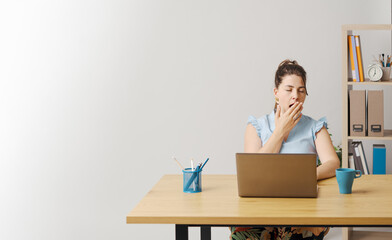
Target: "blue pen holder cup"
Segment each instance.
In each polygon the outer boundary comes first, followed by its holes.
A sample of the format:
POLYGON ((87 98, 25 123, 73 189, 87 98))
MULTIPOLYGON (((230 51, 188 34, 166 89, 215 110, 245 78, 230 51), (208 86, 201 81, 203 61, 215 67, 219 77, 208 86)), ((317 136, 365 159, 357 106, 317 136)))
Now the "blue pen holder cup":
POLYGON ((193 170, 191 168, 187 168, 183 170, 182 169, 183 175, 183 192, 188 193, 194 193, 201 192, 202 190, 202 171, 201 169, 193 170))
POLYGON ((351 194, 352 192, 352 186, 355 178, 358 178, 362 176, 362 172, 359 170, 355 170, 348 168, 338 168, 340 169, 336 169, 336 176, 339 188, 339 192, 342 194, 351 194))

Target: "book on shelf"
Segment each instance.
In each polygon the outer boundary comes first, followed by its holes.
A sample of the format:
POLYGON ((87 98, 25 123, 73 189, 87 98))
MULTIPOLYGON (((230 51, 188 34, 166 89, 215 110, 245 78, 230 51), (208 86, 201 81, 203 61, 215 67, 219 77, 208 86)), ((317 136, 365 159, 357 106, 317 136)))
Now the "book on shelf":
MULTIPOLYGON (((351 166, 353 166, 355 170, 359 170, 363 173, 362 174, 366 175, 370 174, 370 173, 367 162, 365 152, 363 146, 362 141, 353 141, 349 146, 349 148, 352 149, 348 151, 352 153, 352 162, 351 166)), ((349 157, 349 162, 350 160, 350 155, 349 157)))
POLYGON ((356 82, 360 80, 358 79, 357 81, 357 75, 356 71, 354 58, 355 46, 355 41, 352 40, 351 35, 349 35, 348 38, 349 57, 350 61, 351 69, 352 74, 353 82, 356 82))
POLYGON ((355 149, 354 146, 354 142, 350 142, 348 146, 349 150, 348 148, 349 154, 353 155, 352 156, 352 163, 353 163, 352 165, 356 171, 357 170, 359 169, 359 163, 357 162, 358 158, 357 160, 355 149))
POLYGON ((359 82, 360 81, 359 74, 359 70, 357 54, 356 49, 355 38, 352 34, 350 37, 352 42, 353 54, 354 63, 355 69, 356 82, 359 82))
POLYGON ((364 170, 363 174, 368 175, 369 175, 369 171, 367 162, 364 149, 363 146, 362 141, 359 141, 358 143, 358 147, 360 155, 361 162, 364 170))
POLYGON ((360 170, 364 175, 364 170, 362 164, 362 160, 361 162, 358 146, 358 142, 354 142, 352 143, 354 151, 353 153, 355 166, 356 170, 360 170))
POLYGON ((354 35, 356 47, 356 52, 358 64, 359 76, 360 82, 364 82, 365 77, 364 76, 363 65, 362 54, 360 42, 360 36, 358 35, 354 35))
POLYGON ((353 82, 363 82, 365 78, 364 75, 364 70, 363 66, 362 53, 360 41, 360 36, 358 35, 347 35, 348 41, 349 57, 351 69, 353 82))
POLYGON ((348 155, 348 167, 354 170, 355 170, 355 167, 353 155, 354 154, 350 153, 348 155))
POLYGON ((385 144, 373 144, 373 174, 386 174, 386 151, 385 144))

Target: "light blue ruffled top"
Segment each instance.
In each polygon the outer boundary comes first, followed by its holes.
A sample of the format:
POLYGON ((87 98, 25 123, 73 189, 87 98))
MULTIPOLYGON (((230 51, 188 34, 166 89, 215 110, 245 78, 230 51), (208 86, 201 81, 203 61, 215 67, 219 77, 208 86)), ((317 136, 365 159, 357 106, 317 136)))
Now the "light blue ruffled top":
MULTIPOLYGON (((297 124, 291 131, 286 142, 284 141, 282 142, 282 146, 279 153, 315 153, 317 154, 315 145, 316 133, 320 131, 323 126, 327 128, 327 121, 325 117, 324 117, 317 121, 303 114, 301 118, 297 124)), ((263 144, 267 142, 275 128, 275 114, 273 110, 272 113, 263 116, 257 119, 253 116, 249 116, 248 120, 248 124, 251 123, 255 128, 263 144)))

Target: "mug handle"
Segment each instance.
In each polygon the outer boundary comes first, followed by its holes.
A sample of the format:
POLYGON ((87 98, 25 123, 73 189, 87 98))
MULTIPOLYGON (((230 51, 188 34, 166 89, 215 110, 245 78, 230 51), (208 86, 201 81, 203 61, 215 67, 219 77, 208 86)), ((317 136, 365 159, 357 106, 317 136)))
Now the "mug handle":
POLYGON ((356 173, 354 177, 356 178, 360 178, 362 176, 362 172, 360 170, 356 170, 355 173, 356 173), (356 175, 359 174, 359 176, 356 175))

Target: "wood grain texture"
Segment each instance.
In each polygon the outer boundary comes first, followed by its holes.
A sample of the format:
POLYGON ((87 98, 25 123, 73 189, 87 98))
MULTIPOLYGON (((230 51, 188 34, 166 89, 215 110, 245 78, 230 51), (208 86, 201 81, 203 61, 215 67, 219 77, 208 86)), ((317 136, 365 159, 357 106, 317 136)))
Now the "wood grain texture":
POLYGON ((241 224, 248 225, 382 225, 392 225, 392 175, 367 175, 355 180, 353 187, 353 193, 345 195, 339 193, 336 178, 319 181, 319 193, 318 198, 239 198, 237 190, 236 175, 202 175, 202 193, 182 193, 182 175, 165 175, 127 216, 127 223, 152 223, 175 224, 191 224, 200 225, 204 224, 219 225, 241 224))

